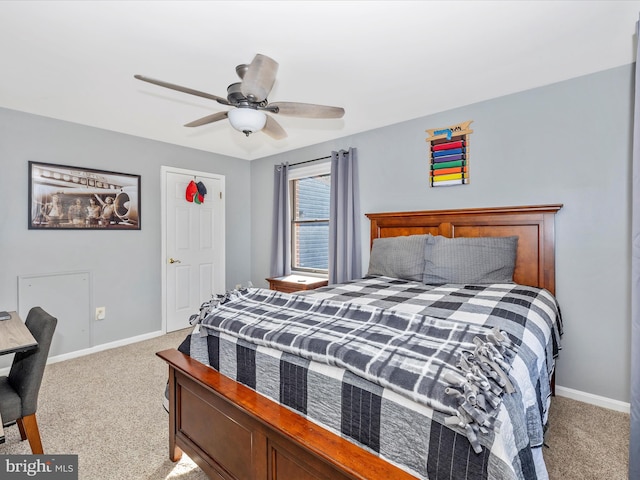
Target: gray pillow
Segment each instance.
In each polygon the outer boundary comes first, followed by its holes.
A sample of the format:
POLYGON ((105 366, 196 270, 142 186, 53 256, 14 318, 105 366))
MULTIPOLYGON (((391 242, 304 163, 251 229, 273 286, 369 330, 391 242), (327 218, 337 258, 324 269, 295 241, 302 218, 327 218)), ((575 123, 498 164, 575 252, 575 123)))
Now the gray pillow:
POLYGON ((422 280, 424 284, 440 284, 447 283, 466 284, 473 283, 477 284, 512 283, 515 264, 518 236, 504 237, 465 237, 449 238, 441 236, 433 236, 427 240, 425 251, 425 268, 422 280))
POLYGON ((428 234, 416 235, 381 238, 374 239, 370 257, 368 275, 379 275, 415 281, 422 281, 424 269, 424 254, 427 237, 432 237, 428 234))

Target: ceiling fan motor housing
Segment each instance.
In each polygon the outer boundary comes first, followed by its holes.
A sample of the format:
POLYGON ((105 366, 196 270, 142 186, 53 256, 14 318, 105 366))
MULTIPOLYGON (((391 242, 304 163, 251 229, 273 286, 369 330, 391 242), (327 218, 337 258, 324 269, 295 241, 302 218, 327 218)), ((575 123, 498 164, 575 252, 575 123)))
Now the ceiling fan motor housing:
POLYGON ((241 91, 241 82, 237 82, 232 84, 228 86, 227 91, 227 98, 229 102, 233 105, 237 105, 243 103, 248 103, 248 101, 241 91))
POLYGON ((246 106, 252 108, 260 108, 265 107, 269 104, 266 98, 260 102, 256 102, 249 99, 242 94, 241 88, 242 82, 230 84, 227 90, 227 99, 229 103, 235 106, 246 106))

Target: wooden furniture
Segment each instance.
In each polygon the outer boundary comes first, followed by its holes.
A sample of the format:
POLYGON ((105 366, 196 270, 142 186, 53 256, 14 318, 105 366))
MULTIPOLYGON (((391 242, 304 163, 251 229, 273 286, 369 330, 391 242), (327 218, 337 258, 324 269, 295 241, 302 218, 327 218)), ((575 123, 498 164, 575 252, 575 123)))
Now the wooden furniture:
POLYGON ((8 320, 0 321, 0 355, 12 353, 28 350, 36 346, 37 342, 25 324, 20 318, 16 312, 9 312, 12 317, 8 320))
POLYGON ((482 208, 459 210, 448 210, 367 214, 371 222, 371 245, 376 238, 429 233, 433 235, 440 235, 452 238, 461 237, 519 236, 514 279, 515 283, 547 289, 555 296, 555 215, 562 204, 516 207, 482 208))
MULTIPOLYGON (((8 354, 31 349, 37 347, 37 342, 27 327, 15 311, 10 311, 11 319, 0 321, 0 355, 8 354)), ((2 417, 0 413, 0 443, 5 443, 5 438, 2 417)))
MULTIPOLYGON (((176 462, 184 451, 213 479, 259 480, 368 479, 410 480, 413 476, 255 392, 251 389, 173 349, 156 353, 169 364, 169 442, 170 458, 176 462)), ((371 224, 371 243, 375 238, 428 233, 453 237, 504 236, 515 235, 519 237, 515 276, 516 282, 555 291, 554 216, 562 205, 368 214, 371 224)))
POLYGON ((8 375, 0 377, 0 405, 4 407, 4 421, 9 423, 15 421, 20 432, 21 440, 28 440, 33 454, 40 455, 44 453, 36 417, 39 392, 50 348, 58 320, 37 305, 30 309, 25 322, 25 327, 30 331, 37 343, 37 348, 17 352, 14 357, 11 368, 8 375))
POLYGON ((311 290, 328 285, 328 280, 315 277, 311 277, 299 275, 288 275, 288 276, 269 278, 265 279, 269 282, 269 289, 289 293, 305 290, 311 290))

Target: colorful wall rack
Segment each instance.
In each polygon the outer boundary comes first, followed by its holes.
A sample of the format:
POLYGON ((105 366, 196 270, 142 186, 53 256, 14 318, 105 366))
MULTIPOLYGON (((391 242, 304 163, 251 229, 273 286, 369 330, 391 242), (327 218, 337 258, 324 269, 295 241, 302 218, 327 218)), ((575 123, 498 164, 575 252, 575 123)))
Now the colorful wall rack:
POLYGON ((474 132, 469 127, 473 120, 459 123, 459 124, 443 128, 425 130, 429 135, 426 140, 429 144, 429 182, 431 187, 462 185, 470 183, 469 174, 469 135, 474 132))

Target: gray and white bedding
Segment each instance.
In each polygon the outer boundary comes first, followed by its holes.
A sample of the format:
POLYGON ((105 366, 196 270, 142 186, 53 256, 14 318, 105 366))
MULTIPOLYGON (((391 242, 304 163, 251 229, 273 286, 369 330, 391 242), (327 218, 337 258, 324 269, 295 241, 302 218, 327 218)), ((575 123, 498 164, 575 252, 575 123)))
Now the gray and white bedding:
POLYGON ((391 462, 419 478, 526 479, 547 478, 540 452, 550 396, 549 381, 559 346, 562 325, 556 299, 545 290, 513 284, 475 285, 425 285, 420 282, 373 276, 357 281, 292 295, 259 289, 233 293, 218 304, 203 306, 198 324, 179 350, 391 462))

